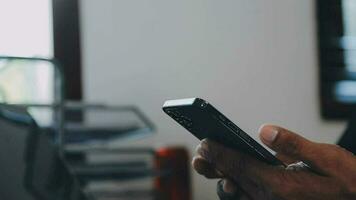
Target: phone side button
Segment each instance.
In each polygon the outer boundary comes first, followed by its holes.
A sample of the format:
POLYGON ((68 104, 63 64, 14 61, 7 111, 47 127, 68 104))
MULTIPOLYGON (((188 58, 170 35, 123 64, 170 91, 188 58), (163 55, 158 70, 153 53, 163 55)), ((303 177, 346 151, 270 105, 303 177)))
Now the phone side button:
POLYGON ((218 116, 218 117, 222 122, 226 122, 227 121, 225 117, 221 115, 218 116))
POLYGON ((227 125, 232 129, 235 131, 239 131, 239 129, 234 123, 230 122, 228 122, 227 125))
POLYGON ((243 131, 239 131, 238 133, 240 137, 242 137, 246 142, 250 142, 251 140, 251 138, 245 133, 243 131))

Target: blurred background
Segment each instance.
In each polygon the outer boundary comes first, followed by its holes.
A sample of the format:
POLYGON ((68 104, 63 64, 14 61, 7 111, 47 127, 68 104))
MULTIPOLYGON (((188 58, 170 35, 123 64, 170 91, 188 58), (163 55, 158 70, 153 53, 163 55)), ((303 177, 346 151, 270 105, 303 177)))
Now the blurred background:
MULTIPOLYGON (((325 0, 321 1, 301 0, 225 0, 221 1, 205 0, 184 0, 178 1, 156 0, 38 0, 34 1, 16 0, 0 0, 0 55, 4 56, 47 59, 54 65, 60 65, 64 86, 64 102, 73 101, 80 102, 82 111, 65 113, 65 119, 77 118, 91 108, 88 104, 102 104, 111 107, 128 105, 143 114, 147 120, 139 127, 149 127, 149 134, 133 134, 136 138, 128 140, 117 140, 121 149, 136 148, 146 148, 158 155, 161 150, 183 150, 188 157, 182 161, 191 176, 186 187, 193 199, 216 200, 216 181, 202 178, 190 169, 189 162, 199 141, 164 114, 161 110, 164 100, 199 96, 209 101, 256 139, 259 126, 264 123, 272 123, 286 127, 312 140, 329 143, 337 143, 345 129, 347 119, 351 117, 356 98, 355 50, 356 46, 356 3, 351 0, 325 0)), ((0 98, 5 103, 28 103, 30 98, 45 104, 54 101, 54 90, 53 69, 43 68, 33 68, 25 73, 20 69, 1 74, 2 65, 0 61, 0 98), (31 80, 19 85, 19 76, 32 76, 31 80)), ((107 130, 105 125, 130 124, 121 114, 117 121, 112 115, 100 115, 94 109, 95 117, 90 119, 101 128, 107 130)), ((100 148, 106 148, 109 143, 100 143, 100 148)), ((77 138, 71 138, 76 141, 82 141, 77 138)), ((111 199, 126 199, 116 197, 111 199)))

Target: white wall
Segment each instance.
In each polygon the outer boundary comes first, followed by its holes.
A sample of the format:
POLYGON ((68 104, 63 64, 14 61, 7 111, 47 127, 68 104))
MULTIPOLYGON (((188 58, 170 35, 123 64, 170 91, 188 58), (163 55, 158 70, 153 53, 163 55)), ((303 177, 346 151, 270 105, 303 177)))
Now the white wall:
MULTIPOLYGON (((165 99, 200 96, 210 101, 247 131, 255 136, 260 124, 267 122, 282 125, 302 134, 311 139, 324 142, 335 142, 343 130, 344 124, 326 122, 322 121, 319 115, 317 76, 317 55, 314 1, 310 0, 193 0, 83 0, 82 3, 84 59, 84 78, 86 99, 90 101, 102 101, 114 104, 136 104, 158 125, 158 135, 144 142, 158 146, 179 144, 193 150, 198 141, 163 114, 160 107, 165 99)), ((195 199, 215 199, 215 182, 208 181, 195 175, 194 179, 195 199)))

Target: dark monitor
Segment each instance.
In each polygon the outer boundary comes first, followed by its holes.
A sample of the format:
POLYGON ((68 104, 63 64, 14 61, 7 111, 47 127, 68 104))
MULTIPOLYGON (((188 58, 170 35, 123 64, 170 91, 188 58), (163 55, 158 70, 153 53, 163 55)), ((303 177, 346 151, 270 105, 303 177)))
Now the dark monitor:
POLYGON ((52 144, 47 136, 41 132, 35 121, 32 118, 24 109, 0 105, 0 199, 43 200, 84 200, 85 198, 76 179, 70 172, 65 163, 62 159, 56 147, 52 144))

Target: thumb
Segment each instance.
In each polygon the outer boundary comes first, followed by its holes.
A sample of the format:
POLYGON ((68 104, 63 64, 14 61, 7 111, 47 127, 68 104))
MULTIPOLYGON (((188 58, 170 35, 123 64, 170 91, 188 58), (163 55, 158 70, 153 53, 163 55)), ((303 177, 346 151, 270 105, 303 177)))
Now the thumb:
POLYGON ((282 154, 287 156, 293 159, 303 161, 315 170, 323 172, 325 170, 322 170, 327 163, 327 159, 326 155, 328 155, 327 150, 323 148, 320 144, 310 141, 301 136, 283 128, 277 126, 269 125, 263 125, 260 129, 260 138, 262 142, 273 150, 277 152, 277 154, 282 154))

